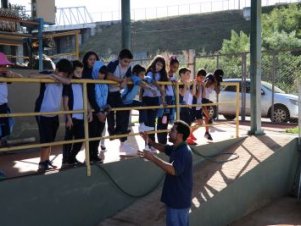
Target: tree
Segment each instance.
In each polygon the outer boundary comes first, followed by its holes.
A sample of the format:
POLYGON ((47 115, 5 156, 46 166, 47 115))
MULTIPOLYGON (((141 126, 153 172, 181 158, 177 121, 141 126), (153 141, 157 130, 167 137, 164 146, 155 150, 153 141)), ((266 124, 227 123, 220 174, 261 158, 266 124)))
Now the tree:
MULTIPOLYGON (((274 8, 271 12, 262 15, 262 50, 266 51, 262 57, 262 70, 263 78, 268 81, 271 80, 272 75, 273 59, 277 62, 275 66, 277 71, 277 76, 276 81, 279 86, 287 91, 292 92, 294 91, 293 84, 295 84, 297 79, 301 77, 300 66, 301 68, 301 58, 300 54, 301 42, 301 4, 289 4, 291 5, 274 8)), ((224 40, 220 53, 225 54, 236 54, 240 52, 245 52, 249 51, 249 47, 250 39, 248 35, 242 32, 238 34, 232 30, 230 40, 224 40)), ((241 58, 233 55, 223 58, 224 62, 226 74, 232 77, 240 77, 241 65, 241 58)))

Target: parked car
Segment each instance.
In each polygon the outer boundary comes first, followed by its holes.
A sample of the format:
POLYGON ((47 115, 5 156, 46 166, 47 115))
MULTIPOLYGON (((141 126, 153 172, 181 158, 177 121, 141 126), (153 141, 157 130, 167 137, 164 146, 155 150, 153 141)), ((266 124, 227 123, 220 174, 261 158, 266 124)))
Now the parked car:
MULTIPOLYGON (((274 86, 274 112, 272 115, 272 84, 261 80, 261 116, 270 118, 272 122, 282 123, 290 121, 294 122, 297 121, 298 115, 298 96, 286 93, 278 87, 274 86)), ((235 104, 236 92, 236 87, 232 85, 225 85, 221 91, 219 95, 219 102, 232 102, 228 104, 222 104, 218 106, 219 114, 221 114, 228 120, 232 120, 235 118, 236 110, 235 104)), ((245 113, 247 116, 250 115, 250 79, 246 79, 246 104, 245 113)), ((240 97, 240 103, 241 105, 242 95, 241 91, 242 87, 242 80, 238 78, 232 79, 224 79, 224 84, 232 82, 240 82, 240 91, 239 89, 240 97)), ((241 114, 242 106, 240 106, 240 116, 241 114)))

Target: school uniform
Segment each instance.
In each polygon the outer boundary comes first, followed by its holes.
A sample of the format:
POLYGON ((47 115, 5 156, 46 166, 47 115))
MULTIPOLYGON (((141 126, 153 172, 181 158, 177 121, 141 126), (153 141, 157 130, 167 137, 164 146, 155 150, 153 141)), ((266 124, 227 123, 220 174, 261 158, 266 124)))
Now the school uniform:
MULTIPOLYGON (((180 104, 187 105, 191 105, 193 101, 193 96, 191 92, 192 88, 192 85, 189 87, 188 88, 183 85, 180 85, 179 88, 182 89, 186 89, 183 96, 179 94, 179 98, 180 104)), ((188 125, 192 125, 191 124, 193 120, 193 112, 191 108, 189 107, 181 107, 180 112, 180 120, 182 120, 188 124, 188 125)))
MULTIPOLYGON (((81 84, 69 84, 71 85, 66 85, 64 90, 63 91, 63 97, 68 97, 68 106, 70 111, 77 110, 83 110, 84 106, 83 105, 83 88, 81 84)), ((74 113, 72 114, 71 114, 73 125, 71 128, 66 128, 65 133, 65 140, 80 139, 84 138, 84 114, 82 113, 74 113)), ((65 144, 63 147, 63 163, 74 163, 76 159, 76 156, 80 150, 82 146, 83 142, 76 142, 78 143, 69 144, 65 144)))
MULTIPOLYGON (((215 90, 212 88, 210 88, 204 87, 204 91, 203 95, 204 93, 202 100, 202 104, 208 104, 213 102, 209 100, 209 98, 210 94, 215 90)), ((205 108, 209 110, 210 108, 210 106, 204 106, 205 108)))
MULTIPOLYGON (((195 98, 195 103, 198 104, 202 104, 203 97, 204 95, 204 91, 205 87, 202 85, 198 85, 197 87, 198 97, 195 98)), ((200 120, 198 119, 203 119, 203 117, 202 106, 199 106, 195 107, 195 115, 194 113, 195 119, 200 120)))
MULTIPOLYGON (((122 111, 112 111, 108 114, 107 118, 108 126, 108 131, 110 135, 119 134, 121 133, 123 123, 127 123, 122 111)), ((122 107, 123 103, 122 102, 120 90, 121 90, 119 84, 110 84, 109 86, 108 103, 112 108, 118 107, 122 107)), ((116 77, 120 79, 131 76, 131 68, 130 66, 124 69, 120 67, 119 60, 115 60, 110 62, 107 67, 108 67, 108 71, 114 75, 116 77)))
MULTIPOLYGON (((156 85, 152 84, 156 81, 160 81, 161 77, 160 73, 158 73, 148 72, 146 76, 145 75, 145 79, 149 85, 150 86, 155 90, 155 93, 149 89, 145 89, 143 90, 142 101, 145 106, 159 106, 160 104, 160 99, 161 95, 160 91, 156 85)), ((145 125, 150 127, 154 127, 155 129, 155 124, 158 110, 156 109, 148 109, 144 112, 146 112, 146 120, 145 125)), ((149 134, 149 137, 153 140, 155 140, 155 134, 149 134)))
MULTIPOLYGON (((43 113, 56 112, 60 111, 61 107, 61 103, 63 90, 63 83, 41 83, 39 95, 35 103, 35 107, 34 111, 43 113)), ((36 116, 37 123, 39 128, 40 142, 45 143, 54 142, 56 135, 59 125, 59 119, 58 115, 52 114, 46 114, 44 115, 36 116)), ((40 74, 52 74, 52 71, 45 71, 40 74)))
MULTIPOLYGON (((94 109, 92 122, 89 123, 89 138, 97 137, 101 137, 101 135, 104 129, 105 125, 105 123, 98 120, 97 113, 102 112, 104 112, 104 107, 105 107, 107 103, 108 93, 108 85, 106 84, 98 84, 90 83, 87 85, 88 99, 92 109, 94 109)), ((100 138, 99 140, 91 141, 89 143, 89 147, 90 157, 91 161, 98 160, 98 149, 100 141, 100 138)), ((97 80, 98 78, 99 73, 99 69, 104 65, 101 61, 96 61, 91 72, 91 78, 97 80)))
MULTIPOLYGON (((173 122, 174 121, 175 109, 173 108, 167 108, 165 109, 158 109, 158 115, 157 126, 157 130, 167 130, 169 122, 173 122), (163 121, 163 117, 166 117, 166 121, 163 121)), ((165 101, 167 105, 174 105, 175 103, 175 94, 174 89, 172 85, 167 85, 165 89, 166 93, 165 97, 165 101)), ((159 143, 164 144, 168 143, 167 142, 167 134, 169 133, 157 133, 157 138, 159 143)), ((169 81, 176 81, 176 76, 174 73, 173 75, 169 77, 169 81)))
MULTIPOLYGON (((143 106, 142 102, 135 100, 135 98, 139 92, 140 90, 140 85, 143 81, 139 76, 135 75, 131 75, 131 79, 133 84, 128 84, 125 89, 121 92, 121 96, 122 102, 124 107, 138 107, 143 106)), ((125 111, 121 111, 123 112, 124 122, 122 126, 121 133, 122 134, 126 134, 128 130, 129 121, 130 115, 131 110, 127 110, 125 111)), ((145 110, 139 110, 139 123, 145 123, 145 110)), ((127 140, 127 136, 120 139, 122 143, 123 142, 127 140)))
MULTIPOLYGON (((8 90, 7 83, 3 82, 4 83, 0 83, 0 114, 5 114, 10 113, 10 110, 7 103, 8 101, 8 90)), ((11 134, 12 124, 12 118, 6 117, 0 117, 0 138, 5 137, 11 134)))

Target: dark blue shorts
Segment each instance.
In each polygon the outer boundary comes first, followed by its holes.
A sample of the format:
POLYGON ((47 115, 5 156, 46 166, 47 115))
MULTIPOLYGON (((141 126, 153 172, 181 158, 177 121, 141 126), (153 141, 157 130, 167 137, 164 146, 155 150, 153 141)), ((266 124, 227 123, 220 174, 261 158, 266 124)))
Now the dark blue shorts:
POLYGON ((195 115, 195 119, 200 120, 198 119, 203 119, 203 112, 201 107, 199 110, 197 110, 195 109, 194 115, 195 113, 194 117, 195 115))
MULTIPOLYGON (((11 127, 10 122, 11 118, 5 117, 0 117, 0 138, 10 135, 11 131, 11 127)), ((10 113, 10 110, 7 104, 3 104, 1 105, 0 106, 0 114, 5 114, 10 113)))
POLYGON ((40 143, 45 143, 54 142, 55 140, 56 134, 59 127, 59 118, 58 116, 50 117, 41 116, 37 116, 36 119, 38 124, 40 140, 40 143))
POLYGON ((193 113, 192 109, 186 107, 182 107, 180 110, 180 120, 184 121, 185 122, 189 125, 191 125, 191 124, 193 121, 193 113))

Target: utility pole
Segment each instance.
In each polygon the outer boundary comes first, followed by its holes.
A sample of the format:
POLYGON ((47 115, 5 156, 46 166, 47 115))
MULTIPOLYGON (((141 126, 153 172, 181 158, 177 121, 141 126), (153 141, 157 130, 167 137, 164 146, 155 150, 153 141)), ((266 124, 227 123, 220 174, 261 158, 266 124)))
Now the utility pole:
POLYGON ((260 135, 264 134, 261 128, 261 40, 261 0, 251 0, 251 28, 250 41, 251 63, 250 77, 251 79, 251 120, 251 128, 249 132, 250 135, 260 135))
POLYGON ((6 8, 7 10, 8 6, 8 0, 1 0, 1 8, 6 8))
POLYGON ((130 4, 130 0, 121 0, 122 12, 122 48, 132 49, 131 48, 131 21, 130 4))

